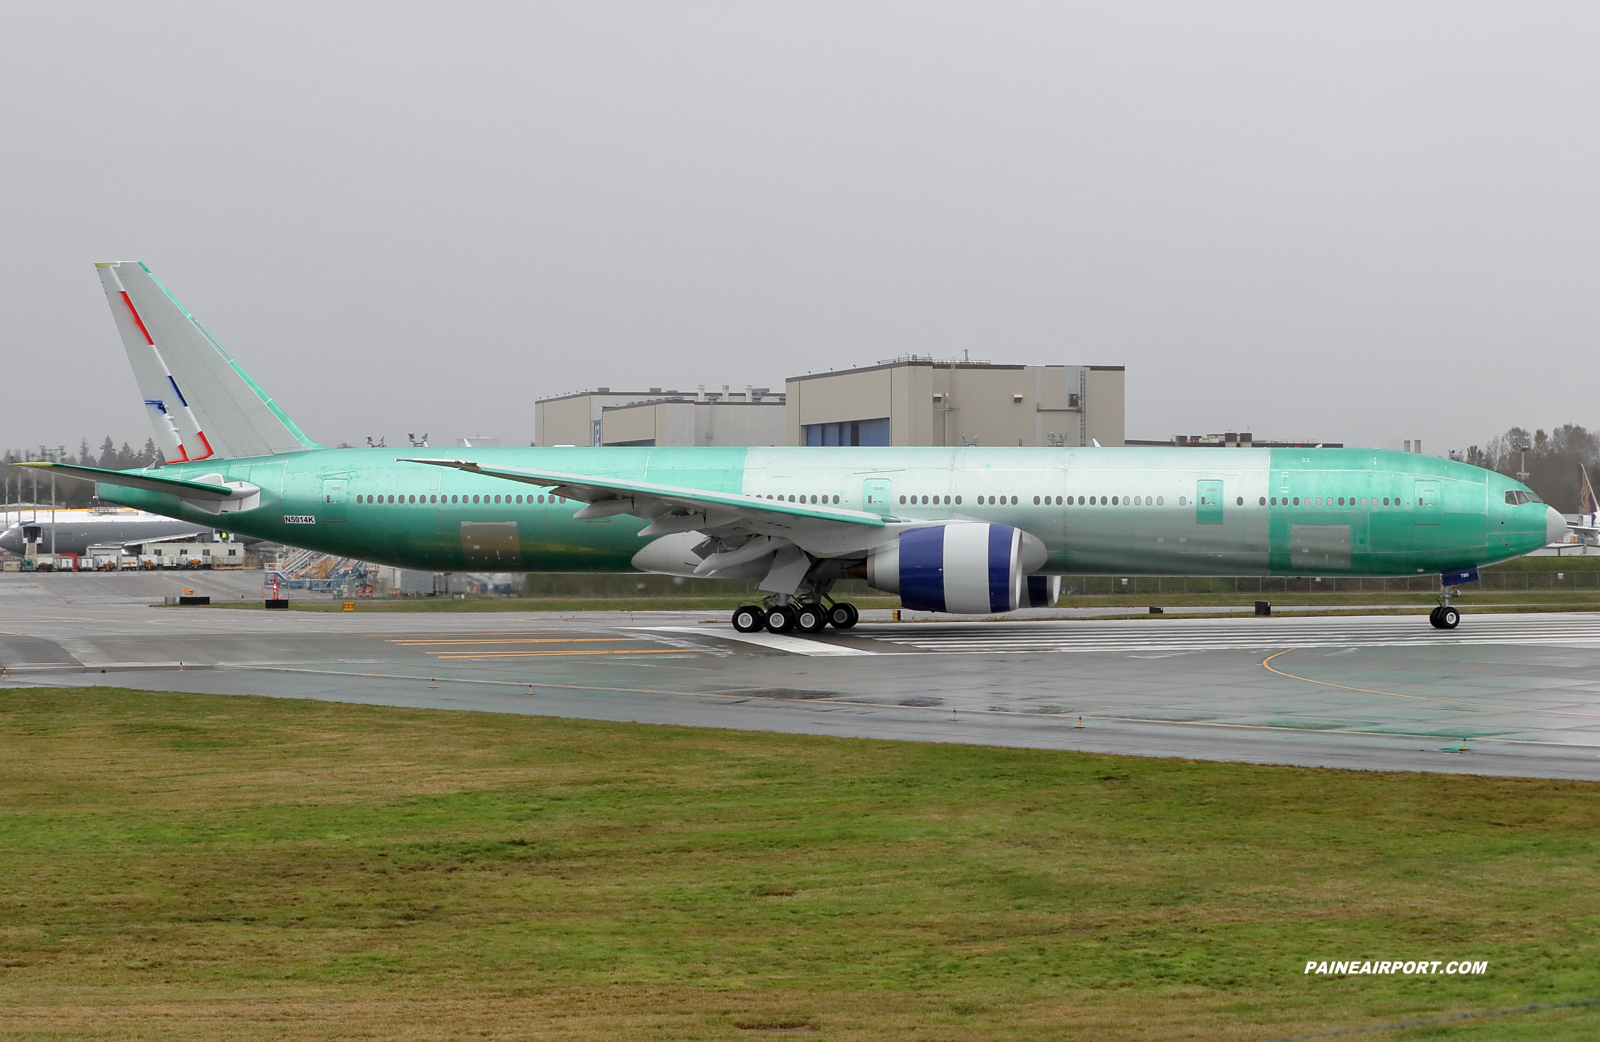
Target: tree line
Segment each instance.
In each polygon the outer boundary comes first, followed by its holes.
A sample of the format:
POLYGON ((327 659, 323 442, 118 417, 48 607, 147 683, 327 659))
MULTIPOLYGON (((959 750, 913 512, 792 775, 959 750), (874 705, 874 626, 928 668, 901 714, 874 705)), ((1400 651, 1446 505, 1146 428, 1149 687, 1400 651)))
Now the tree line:
MULTIPOLYGON (((0 454, 0 461, 7 464, 41 460, 73 463, 84 466, 115 470, 136 469, 163 464, 165 459, 151 437, 147 439, 142 448, 135 449, 126 440, 119 447, 109 435, 104 438, 97 453, 92 450, 87 439, 82 439, 75 455, 61 446, 53 448, 41 445, 38 449, 12 449, 0 454)), ((4 479, 3 498, 5 503, 33 502, 36 481, 39 502, 50 502, 50 475, 4 467, 0 469, 4 479)), ((85 507, 90 505, 95 486, 88 482, 57 477, 55 503, 63 507, 85 507)))
POLYGON ((1581 425, 1565 424, 1548 431, 1541 429, 1530 432, 1517 426, 1481 445, 1468 447, 1462 458, 1467 462, 1514 478, 1524 471, 1528 474, 1525 484, 1558 511, 1569 514, 1579 513, 1580 468, 1588 469, 1592 477, 1600 466, 1600 433, 1589 431, 1581 425), (1524 444, 1530 447, 1524 452, 1517 447, 1524 444))

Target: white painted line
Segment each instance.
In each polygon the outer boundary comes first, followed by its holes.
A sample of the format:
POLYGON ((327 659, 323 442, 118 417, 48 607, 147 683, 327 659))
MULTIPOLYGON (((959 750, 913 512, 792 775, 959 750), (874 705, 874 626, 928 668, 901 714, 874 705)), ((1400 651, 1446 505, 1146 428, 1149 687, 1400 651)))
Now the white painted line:
POLYGON ((744 633, 729 629, 708 630, 704 628, 657 626, 659 627, 639 627, 647 630, 694 634, 734 640, 791 653, 815 657, 834 657, 874 655, 879 653, 869 650, 826 643, 789 635, 764 632, 744 633))

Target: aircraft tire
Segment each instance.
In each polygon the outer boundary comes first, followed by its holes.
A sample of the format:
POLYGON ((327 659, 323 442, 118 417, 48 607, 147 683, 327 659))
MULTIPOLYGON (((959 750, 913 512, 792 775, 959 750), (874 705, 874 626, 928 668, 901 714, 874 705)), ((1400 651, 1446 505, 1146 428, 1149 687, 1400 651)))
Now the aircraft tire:
POLYGON ((859 612, 854 605, 844 602, 838 602, 831 607, 828 612, 828 623, 838 629, 848 629, 854 626, 859 620, 859 612))
POLYGON ((743 633, 749 633, 761 630, 764 626, 764 614, 760 607, 747 605, 736 609, 732 617, 732 624, 737 631, 743 633))
POLYGON ((1428 618, 1430 625, 1435 628, 1442 628, 1439 620, 1440 608, 1436 607, 1431 609, 1428 618))
POLYGON ((793 608, 796 629, 801 632, 808 633, 819 632, 827 626, 827 616, 822 606, 817 604, 801 604, 793 608))
POLYGON ((766 610, 763 616, 763 624, 768 631, 774 633, 786 633, 795 627, 796 619, 793 609, 787 606, 775 606, 766 610))
POLYGON ((1459 625, 1461 617, 1459 611, 1453 607, 1439 608, 1437 626, 1442 629, 1453 630, 1459 625))

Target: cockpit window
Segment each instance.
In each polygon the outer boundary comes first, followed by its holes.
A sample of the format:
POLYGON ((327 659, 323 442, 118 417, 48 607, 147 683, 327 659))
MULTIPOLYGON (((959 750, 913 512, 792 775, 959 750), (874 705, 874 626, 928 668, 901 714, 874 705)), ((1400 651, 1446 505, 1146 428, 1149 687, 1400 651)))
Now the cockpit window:
POLYGON ((1505 494, 1505 502, 1509 505, 1520 505, 1530 503, 1539 503, 1543 502, 1538 496, 1530 491, 1508 490, 1505 494))

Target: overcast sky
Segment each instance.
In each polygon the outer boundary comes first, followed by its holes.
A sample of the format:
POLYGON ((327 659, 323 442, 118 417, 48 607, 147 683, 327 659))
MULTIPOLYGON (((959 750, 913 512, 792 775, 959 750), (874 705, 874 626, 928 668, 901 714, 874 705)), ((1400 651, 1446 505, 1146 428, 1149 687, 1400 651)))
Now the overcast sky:
POLYGON ((91 263, 143 259, 313 438, 330 444, 428 431, 436 445, 473 433, 528 443, 535 398, 592 387, 782 386, 786 376, 915 354, 1126 366, 1129 436, 1230 431, 1388 446, 1419 437, 1431 453, 1483 440, 1511 425, 1599 424, 1600 6, 1589 4, 868 3, 44 4, 0 2, 0 305, 6 318, 0 446, 146 438, 149 428, 91 263))

